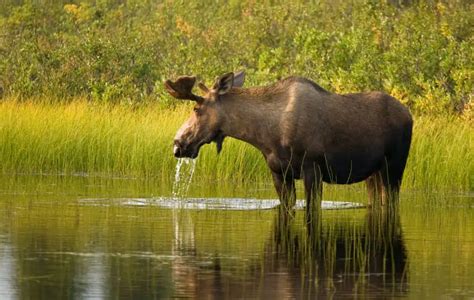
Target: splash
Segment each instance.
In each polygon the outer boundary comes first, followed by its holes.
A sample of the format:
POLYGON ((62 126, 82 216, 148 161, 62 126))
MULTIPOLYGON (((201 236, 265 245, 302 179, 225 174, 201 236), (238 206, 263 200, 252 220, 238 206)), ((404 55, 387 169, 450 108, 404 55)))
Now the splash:
POLYGON ((195 168, 196 160, 188 158, 179 158, 176 165, 175 174, 175 179, 173 185, 172 195, 174 199, 181 198, 185 197, 189 189, 191 183, 195 168))

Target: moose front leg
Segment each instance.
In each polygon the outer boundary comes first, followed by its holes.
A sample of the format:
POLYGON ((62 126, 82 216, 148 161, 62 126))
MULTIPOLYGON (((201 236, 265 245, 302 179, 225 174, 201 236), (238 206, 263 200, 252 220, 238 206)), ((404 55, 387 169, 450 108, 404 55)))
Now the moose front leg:
POLYGON ((277 191, 280 201, 279 209, 283 212, 290 212, 293 208, 296 202, 296 193, 294 179, 290 177, 286 177, 281 174, 276 172, 272 172, 273 179, 276 191, 277 191))
POLYGON ((312 166, 304 169, 304 184, 306 200, 306 219, 308 223, 313 223, 314 220, 320 220, 319 216, 321 204, 322 196, 322 179, 320 169, 316 166, 312 166))

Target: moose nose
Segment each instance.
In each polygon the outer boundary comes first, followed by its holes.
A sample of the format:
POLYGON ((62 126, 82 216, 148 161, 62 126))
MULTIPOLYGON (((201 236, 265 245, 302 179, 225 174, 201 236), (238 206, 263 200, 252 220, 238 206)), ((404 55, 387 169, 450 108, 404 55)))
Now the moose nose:
POLYGON ((173 150, 174 156, 178 158, 181 157, 181 152, 182 152, 181 150, 182 148, 178 140, 175 140, 174 142, 174 146, 173 150))

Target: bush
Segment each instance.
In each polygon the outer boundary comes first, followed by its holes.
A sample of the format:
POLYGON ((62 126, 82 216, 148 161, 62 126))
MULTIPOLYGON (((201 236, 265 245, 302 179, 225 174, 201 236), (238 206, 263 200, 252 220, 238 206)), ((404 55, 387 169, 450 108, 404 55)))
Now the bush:
POLYGON ((369 0, 349 1, 319 1, 312 5, 303 1, 132 1, 90 0, 65 4, 61 2, 17 5, 13 2, 0 8, 0 96, 19 96, 23 98, 38 96, 67 100, 76 97, 87 97, 90 101, 133 104, 149 101, 169 102, 161 83, 166 78, 184 74, 196 74, 209 81, 220 73, 243 68, 249 73, 247 86, 265 84, 289 75, 299 75, 311 78, 329 90, 343 93, 370 90, 384 90, 398 98, 419 113, 461 112, 472 101, 473 81, 473 40, 474 16, 469 1, 402 1, 403 5, 394 5, 390 2, 369 0))

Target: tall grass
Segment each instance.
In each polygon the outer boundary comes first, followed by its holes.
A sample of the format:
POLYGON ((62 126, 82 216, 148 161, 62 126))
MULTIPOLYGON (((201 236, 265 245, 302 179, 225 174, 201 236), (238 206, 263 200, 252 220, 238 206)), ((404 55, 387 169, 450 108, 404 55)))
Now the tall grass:
POLYGON ((414 188, 422 188, 430 190, 444 190, 446 189, 474 191, 474 127, 472 123, 451 117, 435 117, 423 116, 415 119, 413 139, 406 171, 404 177, 405 185, 414 188))
MULTIPOLYGON (((149 105, 133 108, 123 106, 93 105, 85 101, 75 101, 68 104, 52 104, 33 102, 20 103, 13 100, 0 102, 0 169, 3 174, 80 174, 150 178, 169 181, 174 177, 175 160, 172 153, 172 141, 175 133, 192 109, 186 105, 170 108, 164 108, 159 105, 149 105)), ((456 190, 473 190, 474 158, 474 129, 469 123, 460 119, 444 117, 416 117, 413 141, 404 181, 404 186, 413 189, 456 190)), ((195 176, 201 182, 229 182, 254 183, 271 182, 270 174, 260 153, 248 144, 229 138, 224 142, 223 152, 218 156, 213 145, 204 146, 198 159, 195 176)))
POLYGON ((75 102, 71 104, 54 106, 43 104, 4 102, 1 106, 0 132, 2 142, 0 147, 2 172, 27 173, 78 173, 78 172, 149 176, 155 174, 170 174, 174 166, 169 148, 173 131, 179 124, 184 115, 178 110, 163 110, 153 107, 131 111, 123 107, 110 107, 106 105, 92 106, 84 102, 75 102))
MULTIPOLYGON (((77 101, 69 104, 55 105, 34 102, 22 103, 9 101, 0 103, 0 159, 2 173, 57 174, 68 174, 87 173, 93 175, 160 177, 168 180, 174 175, 175 159, 172 152, 173 137, 177 129, 192 110, 186 105, 171 109, 153 105, 132 109, 123 106, 91 105, 84 101, 77 101)), ((265 168, 260 159, 260 154, 245 144, 234 141, 225 141, 225 151, 217 158, 211 146, 201 152, 197 176, 211 179, 234 180, 255 179, 263 176, 261 170, 265 168)))

